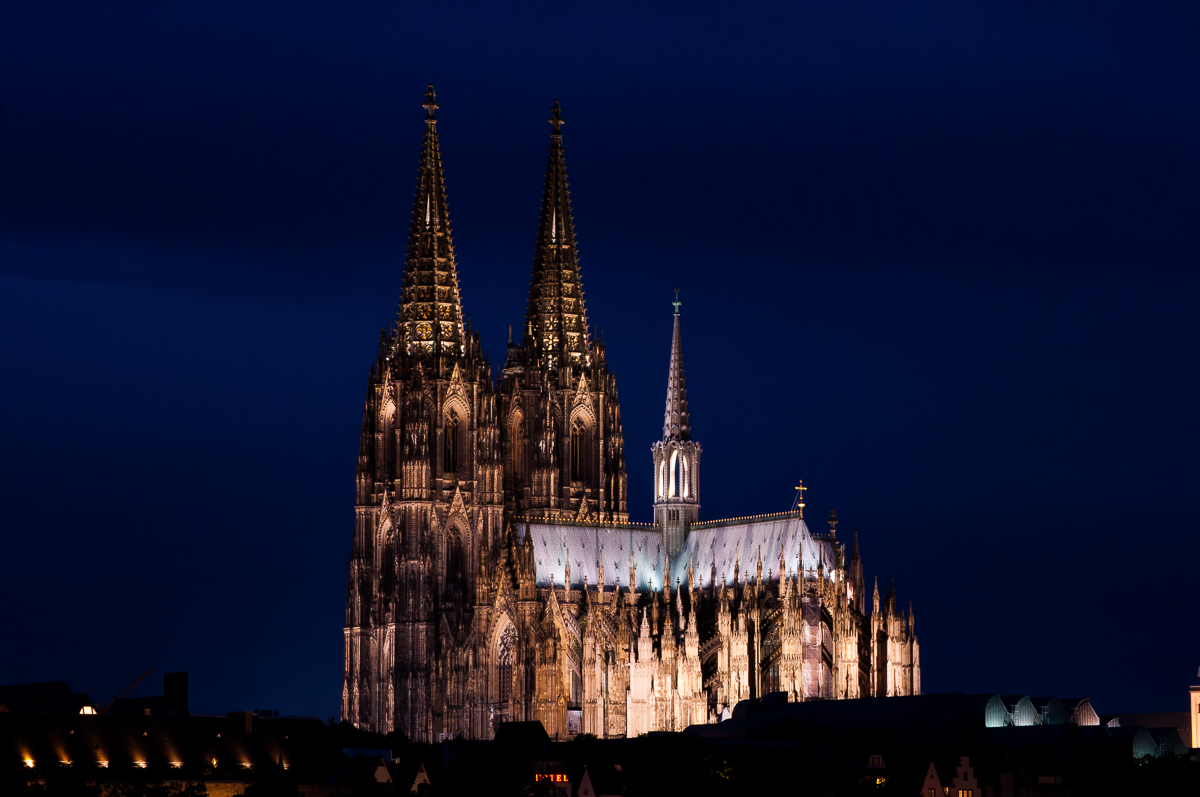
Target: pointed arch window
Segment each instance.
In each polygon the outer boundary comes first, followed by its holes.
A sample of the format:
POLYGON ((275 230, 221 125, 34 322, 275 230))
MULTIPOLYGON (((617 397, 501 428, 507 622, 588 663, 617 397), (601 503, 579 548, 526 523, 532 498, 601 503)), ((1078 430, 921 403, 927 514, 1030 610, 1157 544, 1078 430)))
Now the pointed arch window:
POLYGON ((571 479, 574 483, 586 480, 587 462, 587 430, 582 420, 577 419, 572 423, 570 441, 571 479))
POLYGON ((447 592, 465 591, 467 584, 464 548, 459 529, 451 529, 447 539, 445 581, 447 592))
POLYGON ((674 498, 677 494, 677 482, 676 477, 678 462, 677 464, 679 451, 673 448, 670 455, 668 471, 669 481, 667 495, 674 498))
POLYGON ((513 662, 516 637, 515 631, 510 623, 501 634, 497 656, 497 700, 501 703, 507 703, 511 701, 513 669, 513 662))
POLYGON ((524 479, 525 467, 525 428, 523 416, 519 413, 514 416, 511 427, 511 453, 514 478, 519 482, 524 479))
POLYGON ((444 433, 444 453, 443 470, 448 477, 458 472, 460 442, 460 424, 456 413, 452 412, 446 418, 444 433))
POLYGON ((568 708, 573 709, 579 709, 582 705, 582 682, 579 674, 573 670, 570 671, 570 700, 568 708))

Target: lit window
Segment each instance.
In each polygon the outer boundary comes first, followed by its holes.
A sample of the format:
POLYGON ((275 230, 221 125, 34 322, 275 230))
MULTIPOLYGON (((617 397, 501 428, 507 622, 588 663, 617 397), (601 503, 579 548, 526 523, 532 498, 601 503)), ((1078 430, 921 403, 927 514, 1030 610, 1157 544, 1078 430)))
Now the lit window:
POLYGON ((93 715, 97 714, 95 708, 91 706, 85 706, 81 708, 79 713, 83 715, 93 715))

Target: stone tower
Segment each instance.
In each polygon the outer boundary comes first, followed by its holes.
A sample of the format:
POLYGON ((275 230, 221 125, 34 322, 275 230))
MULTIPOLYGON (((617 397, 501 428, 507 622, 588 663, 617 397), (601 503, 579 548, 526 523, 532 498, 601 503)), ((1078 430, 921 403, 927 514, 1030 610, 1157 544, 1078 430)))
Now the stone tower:
POLYGON ((357 726, 383 732, 399 729, 411 739, 427 741, 435 737, 434 718, 445 701, 445 672, 440 660, 465 629, 475 597, 481 562, 501 541, 503 502, 497 407, 489 363, 483 358, 478 335, 465 328, 435 118, 435 93, 430 85, 424 106, 427 112, 398 318, 381 336, 378 353, 369 373, 356 476, 356 515, 347 589, 342 716, 357 726))
POLYGON ((623 433, 615 377, 606 368, 603 342, 591 342, 579 266, 562 140, 562 110, 556 99, 551 111, 552 133, 523 338, 518 346, 510 339, 503 373, 501 407, 506 507, 516 516, 550 519, 628 521, 623 433))
POLYGON ((663 439, 652 446, 655 479, 654 502, 654 522, 662 529, 664 543, 668 556, 678 558, 685 546, 689 525, 699 520, 699 500, 698 489, 701 446, 691 439, 682 350, 678 293, 676 293, 673 334, 664 420, 663 439))

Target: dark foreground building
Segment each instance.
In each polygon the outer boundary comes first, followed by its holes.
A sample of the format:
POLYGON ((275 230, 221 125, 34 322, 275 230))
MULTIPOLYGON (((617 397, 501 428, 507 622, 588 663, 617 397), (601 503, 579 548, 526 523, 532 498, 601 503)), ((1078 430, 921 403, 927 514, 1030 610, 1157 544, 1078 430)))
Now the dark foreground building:
POLYGON ((1046 698, 1027 701, 1045 709, 1028 725, 1021 710, 996 724, 995 704, 1019 706, 1025 698, 954 694, 789 703, 785 692, 739 703, 726 722, 693 726, 684 733, 654 732, 637 737, 605 740, 581 733, 571 742, 554 741, 539 722, 501 723, 492 741, 458 740, 426 745, 307 719, 273 717, 271 712, 237 712, 224 716, 195 716, 180 711, 180 695, 130 699, 126 715, 105 714, 87 698, 60 684, 0 688, 0 695, 21 710, 0 712, 0 795, 104 794, 95 787, 119 787, 118 795, 184 795, 295 794, 325 797, 422 793, 575 796, 688 794, 693 796, 780 792, 801 795, 895 794, 988 797, 1113 794, 1190 794, 1200 787, 1200 768, 1185 749, 1138 750, 1139 720, 1162 720, 1160 715, 1122 715, 1102 724, 1074 724, 1046 698))

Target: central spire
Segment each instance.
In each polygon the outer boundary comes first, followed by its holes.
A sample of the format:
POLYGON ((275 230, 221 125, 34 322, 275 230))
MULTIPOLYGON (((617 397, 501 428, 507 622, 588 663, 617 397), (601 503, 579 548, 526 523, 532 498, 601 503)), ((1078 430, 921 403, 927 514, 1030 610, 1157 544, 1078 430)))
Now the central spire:
POLYGON ((685 441, 690 440, 690 428, 681 340, 680 317, 679 310, 681 303, 678 298, 679 292, 676 288, 674 305, 674 323, 663 431, 664 440, 676 440, 685 441))
POLYGON ((551 110, 552 133, 527 312, 527 332, 545 367, 553 370, 565 363, 590 364, 590 343, 576 248, 561 130, 563 124, 562 109, 556 98, 551 110))
POLYGON ((401 333, 398 343, 409 355, 424 356, 430 355, 457 356, 464 352, 463 315, 450 227, 435 115, 437 108, 436 93, 431 82, 428 88, 423 105, 427 113, 405 268, 399 319, 401 333))

